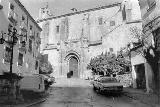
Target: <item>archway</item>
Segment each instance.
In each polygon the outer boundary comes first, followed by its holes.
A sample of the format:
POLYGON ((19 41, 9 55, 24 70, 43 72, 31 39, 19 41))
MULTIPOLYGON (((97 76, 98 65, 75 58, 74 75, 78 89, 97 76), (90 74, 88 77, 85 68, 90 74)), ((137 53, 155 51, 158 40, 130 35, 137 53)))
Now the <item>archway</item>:
POLYGON ((68 78, 79 78, 80 76, 80 56, 77 52, 73 51, 69 51, 66 55, 65 59, 67 66, 65 69, 66 69, 65 72, 67 70, 66 74, 68 78))

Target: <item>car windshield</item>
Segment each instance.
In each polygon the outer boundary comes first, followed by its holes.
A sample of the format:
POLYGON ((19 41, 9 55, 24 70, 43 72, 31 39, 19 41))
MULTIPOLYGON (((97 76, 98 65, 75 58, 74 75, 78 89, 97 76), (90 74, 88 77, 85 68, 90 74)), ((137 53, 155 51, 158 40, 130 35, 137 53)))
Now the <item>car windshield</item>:
POLYGON ((116 78, 102 78, 101 81, 103 83, 112 83, 117 82, 116 78))

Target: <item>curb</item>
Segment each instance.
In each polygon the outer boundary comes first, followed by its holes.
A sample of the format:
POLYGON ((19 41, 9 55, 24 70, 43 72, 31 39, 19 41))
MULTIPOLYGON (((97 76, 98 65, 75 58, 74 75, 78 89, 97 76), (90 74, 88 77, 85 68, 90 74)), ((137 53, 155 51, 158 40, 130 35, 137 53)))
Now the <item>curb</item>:
POLYGON ((46 101, 46 97, 45 99, 43 99, 39 101, 35 102, 25 106, 26 107, 32 106, 46 101))
POLYGON ((39 100, 29 104, 23 104, 21 105, 22 104, 15 106, 18 107, 28 107, 41 103, 46 101, 46 98, 39 100))
MULTIPOLYGON (((152 107, 156 107, 156 103, 155 105, 151 104, 150 104, 139 99, 131 95, 130 96, 128 92, 124 92, 123 95, 125 95, 125 96, 135 100, 139 101, 144 104, 150 105, 152 107)), ((158 106, 157 105, 157 107, 158 107, 158 106)))

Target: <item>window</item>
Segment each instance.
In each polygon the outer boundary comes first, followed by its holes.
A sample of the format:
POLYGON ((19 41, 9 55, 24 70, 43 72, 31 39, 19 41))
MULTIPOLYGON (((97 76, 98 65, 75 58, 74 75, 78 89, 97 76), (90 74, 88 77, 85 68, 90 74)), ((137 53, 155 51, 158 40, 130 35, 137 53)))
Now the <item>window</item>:
POLYGON ((22 21, 26 20, 25 19, 24 15, 23 17, 22 15, 22 21))
POLYGON ((29 50, 27 51, 32 52, 32 41, 33 40, 29 39, 29 50))
POLYGON ((102 25, 103 21, 102 17, 98 18, 99 25, 102 25))
POLYGON ((39 69, 38 68, 38 61, 36 61, 35 66, 35 70, 39 69))
POLYGON ((109 51, 112 52, 113 52, 113 48, 109 48, 109 51))
POLYGON ((30 25, 30 29, 31 31, 33 27, 30 25))
POLYGON ((37 39, 39 37, 39 33, 37 33, 37 39))
POLYGON ((23 36, 20 36, 19 39, 20 44, 23 40, 23 36))
POLYGON ((13 26, 10 24, 9 23, 8 30, 8 35, 11 35, 12 29, 13 26))
POLYGON ((56 32, 59 33, 59 26, 56 26, 56 32))
POLYGON ((18 61, 18 65, 22 66, 23 62, 23 54, 21 53, 19 53, 18 61))
POLYGON ((15 27, 17 24, 18 18, 18 14, 14 12, 15 8, 14 10, 14 5, 13 4, 9 4, 8 18, 14 25, 15 27))
POLYGON ((115 21, 110 21, 110 26, 115 26, 115 21))
POLYGON ((131 19, 132 15, 131 9, 127 9, 126 12, 126 18, 127 22, 128 22, 132 21, 132 17, 131 19))
POLYGON ((122 12, 123 21, 124 20, 126 20, 126 14, 125 7, 124 5, 122 12))
POLYGON ((12 4, 11 3, 9 8, 12 10, 14 10, 14 5, 12 4))
POLYGON ((7 47, 5 49, 4 61, 9 63, 11 59, 11 52, 12 52, 11 48, 7 47))

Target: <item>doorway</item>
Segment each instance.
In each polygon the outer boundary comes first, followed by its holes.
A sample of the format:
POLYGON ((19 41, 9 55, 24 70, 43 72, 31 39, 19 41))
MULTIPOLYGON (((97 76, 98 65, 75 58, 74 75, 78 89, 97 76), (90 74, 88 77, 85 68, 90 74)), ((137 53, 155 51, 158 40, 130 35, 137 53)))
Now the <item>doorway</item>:
POLYGON ((136 77, 137 88, 140 89, 146 89, 146 82, 145 73, 145 69, 144 64, 138 64, 140 65, 135 65, 136 76, 137 78, 136 77))
POLYGON ((69 60, 69 73, 68 71, 67 76, 68 78, 68 74, 70 78, 78 78, 78 61, 76 57, 72 56, 69 60))

